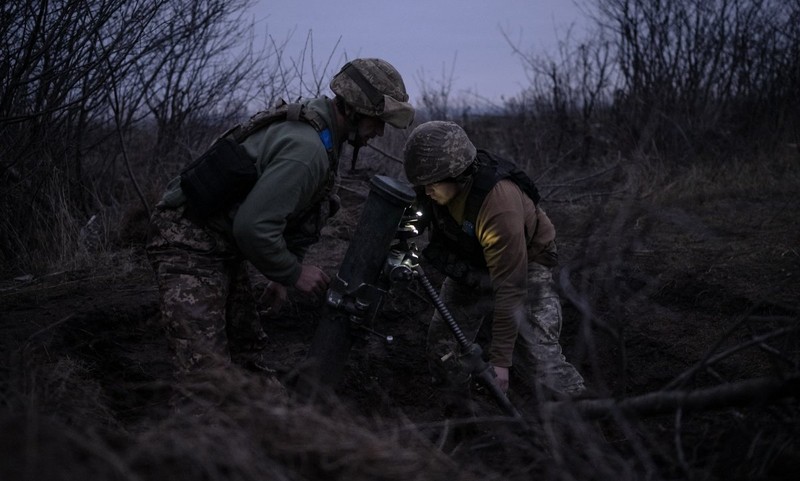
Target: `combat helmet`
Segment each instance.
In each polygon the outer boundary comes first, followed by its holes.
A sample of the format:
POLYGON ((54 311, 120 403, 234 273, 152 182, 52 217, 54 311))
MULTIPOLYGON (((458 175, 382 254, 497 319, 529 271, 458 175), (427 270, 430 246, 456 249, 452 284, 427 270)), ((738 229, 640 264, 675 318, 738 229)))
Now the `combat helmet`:
POLYGON ((407 140, 404 149, 404 165, 406 176, 413 185, 425 185, 456 177, 463 173, 470 167, 474 165, 477 151, 464 130, 454 122, 448 121, 430 121, 419 125, 412 131, 407 140))
POLYGON ((331 80, 330 87, 333 92, 339 96, 357 112, 368 116, 377 117, 395 127, 405 129, 412 123, 414 118, 414 109, 408 101, 409 98, 402 78, 398 71, 390 64, 382 59, 372 58, 353 59, 345 64, 339 72, 331 80))

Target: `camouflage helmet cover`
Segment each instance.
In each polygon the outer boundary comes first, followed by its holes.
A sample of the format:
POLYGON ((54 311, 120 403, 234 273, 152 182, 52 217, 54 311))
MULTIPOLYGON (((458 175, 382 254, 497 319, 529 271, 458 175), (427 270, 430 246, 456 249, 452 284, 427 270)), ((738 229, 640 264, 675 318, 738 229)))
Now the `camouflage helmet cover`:
POLYGON ((474 161, 477 151, 464 130, 454 122, 446 121, 429 121, 418 126, 412 131, 407 140, 404 149, 404 165, 406 176, 413 185, 424 185, 442 181, 442 180, 455 177, 464 172, 474 161))
POLYGON ((407 128, 413 121, 415 110, 408 101, 409 98, 402 78, 398 71, 390 64, 382 59, 372 58, 362 58, 353 60, 345 64, 342 68, 333 78, 330 84, 331 90, 337 95, 341 97, 358 112, 365 115, 376 117, 397 128, 407 128))

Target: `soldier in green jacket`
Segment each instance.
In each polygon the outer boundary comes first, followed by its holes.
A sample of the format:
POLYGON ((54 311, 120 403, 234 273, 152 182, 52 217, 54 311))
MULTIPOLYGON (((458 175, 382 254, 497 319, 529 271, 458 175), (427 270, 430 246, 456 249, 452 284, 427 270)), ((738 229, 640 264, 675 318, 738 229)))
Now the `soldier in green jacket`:
MULTIPOLYGON (((447 276, 441 289, 441 297, 468 338, 473 341, 484 324, 491 340, 488 350, 489 361, 495 372, 497 385, 505 392, 510 386, 509 370, 512 366, 545 397, 575 397, 585 392, 584 380, 572 364, 566 361, 559 342, 562 319, 559 298, 553 286, 552 269, 557 263, 554 226, 540 205, 538 196, 531 180, 512 164, 476 148, 461 127, 452 122, 432 121, 417 126, 407 139, 404 155, 406 177, 418 188, 418 205, 431 217, 431 240, 422 255, 447 276)), ((459 362, 459 346, 437 310, 430 324, 428 336, 429 364, 434 376, 456 405, 465 394, 467 375, 459 362)))
POLYGON ((340 151, 346 140, 356 148, 384 132, 385 122, 397 128, 407 128, 415 117, 401 75, 385 60, 367 58, 350 61, 333 77, 330 86, 335 98, 322 97, 282 106, 282 117, 259 115, 222 136, 211 148, 170 183, 151 220, 146 251, 159 283, 161 315, 179 375, 232 360, 263 369, 259 354, 266 346, 266 335, 260 325, 246 267, 247 260, 270 281, 263 296, 276 311, 287 298, 287 286, 307 295, 324 296, 330 278, 319 267, 302 262, 308 247, 319 239, 319 232, 330 214, 331 198, 340 151))

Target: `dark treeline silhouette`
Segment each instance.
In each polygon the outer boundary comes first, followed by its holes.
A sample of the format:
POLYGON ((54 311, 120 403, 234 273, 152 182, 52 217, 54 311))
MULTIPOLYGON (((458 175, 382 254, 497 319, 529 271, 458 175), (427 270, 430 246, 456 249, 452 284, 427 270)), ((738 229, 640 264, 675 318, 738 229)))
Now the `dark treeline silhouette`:
MULTIPOLYGON (((68 257, 86 221, 95 213, 117 212, 117 219, 101 218, 105 231, 117 231, 121 211, 136 210, 145 218, 164 181, 205 146, 216 131, 282 96, 321 92, 328 66, 304 69, 307 49, 298 59, 288 59, 281 44, 270 37, 267 46, 253 48, 253 26, 246 18, 248 0, 163 0, 155 2, 113 0, 55 1, 12 0, 2 6, 0 74, 0 206, 6 214, 0 221, 0 263, 6 270, 40 268, 68 257)), ((451 74, 440 82, 422 82, 421 111, 434 118, 453 116, 484 144, 521 159, 537 159, 539 170, 564 162, 585 166, 607 155, 653 157, 675 166, 703 160, 720 161, 770 150, 780 143, 797 143, 800 75, 800 6, 797 2, 732 0, 651 2, 644 0, 601 0, 586 5, 595 33, 578 42, 567 38, 555 54, 543 56, 509 43, 528 73, 529 86, 485 116, 466 101, 455 115, 451 74)))

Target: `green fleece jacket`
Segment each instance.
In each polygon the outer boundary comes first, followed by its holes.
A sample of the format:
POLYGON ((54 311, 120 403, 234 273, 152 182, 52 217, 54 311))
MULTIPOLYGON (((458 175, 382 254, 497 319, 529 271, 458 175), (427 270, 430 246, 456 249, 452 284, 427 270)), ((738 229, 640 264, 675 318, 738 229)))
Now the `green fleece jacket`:
MULTIPOLYGON (((286 121, 276 123, 255 132, 246 138, 241 145, 254 160, 259 178, 255 185, 241 204, 230 212, 207 220, 207 227, 229 234, 246 259, 268 278, 288 286, 294 285, 300 276, 301 264, 296 254, 305 249, 290 245, 284 235, 293 218, 310 208, 328 184, 330 172, 328 155, 317 131, 305 121, 286 121)), ((340 139, 336 137, 337 128, 333 102, 325 97, 305 101, 307 108, 318 112, 331 131, 336 159, 339 154, 340 139)), ((186 201, 180 190, 179 178, 172 181, 162 203, 174 208, 186 201)))

